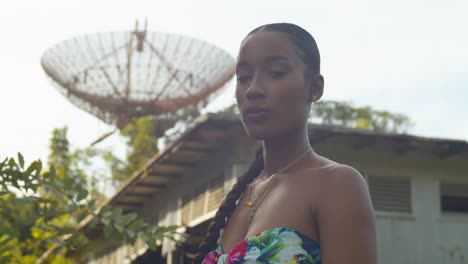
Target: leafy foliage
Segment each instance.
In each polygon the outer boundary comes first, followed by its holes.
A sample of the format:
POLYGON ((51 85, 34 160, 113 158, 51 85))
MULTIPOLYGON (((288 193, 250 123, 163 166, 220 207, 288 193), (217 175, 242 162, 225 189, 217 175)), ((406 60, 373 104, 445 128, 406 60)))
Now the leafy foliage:
POLYGON ((17 158, 7 158, 0 163, 0 220, 0 263, 28 263, 45 262, 58 264, 63 263, 70 263, 63 256, 66 251, 80 249, 88 244, 88 239, 83 229, 78 228, 78 223, 84 221, 90 229, 102 230, 104 236, 119 242, 126 241, 132 243, 139 239, 145 242, 154 250, 157 240, 166 237, 172 238, 176 227, 169 227, 151 226, 146 223, 134 213, 126 214, 120 209, 109 206, 100 207, 96 206, 101 196, 99 194, 91 195, 91 191, 85 187, 87 182, 83 164, 89 163, 88 158, 94 156, 96 152, 90 149, 76 151, 71 154, 66 136, 66 128, 53 130, 50 147, 49 164, 47 171, 43 167, 42 162, 38 160, 26 165, 23 157, 19 152, 17 158))
POLYGON ((376 110, 368 106, 364 107, 355 107, 351 104, 346 102, 332 101, 324 101, 319 102, 314 106, 311 118, 312 120, 316 120, 325 125, 331 125, 345 127, 365 129, 372 130, 378 132, 385 132, 402 133, 406 132, 411 125, 410 119, 406 115, 384 111, 376 110))
POLYGON ((116 186, 128 179, 134 172, 143 167, 146 162, 158 152, 158 140, 162 139, 166 143, 176 139, 185 128, 187 124, 200 114, 198 107, 191 107, 174 114, 170 114, 156 118, 149 116, 142 117, 132 120, 120 133, 124 138, 127 144, 127 154, 125 160, 120 159, 111 151, 101 151, 101 156, 106 162, 110 168, 113 186, 116 186))
POLYGON ((137 170, 143 166, 145 162, 157 153, 158 149, 158 141, 152 121, 152 117, 143 117, 138 119, 137 119, 130 123, 121 131, 121 135, 124 136, 127 142, 127 157, 125 161, 118 158, 110 151, 104 151, 103 157, 110 166, 112 174, 112 179, 115 186, 126 180, 129 177, 137 170))

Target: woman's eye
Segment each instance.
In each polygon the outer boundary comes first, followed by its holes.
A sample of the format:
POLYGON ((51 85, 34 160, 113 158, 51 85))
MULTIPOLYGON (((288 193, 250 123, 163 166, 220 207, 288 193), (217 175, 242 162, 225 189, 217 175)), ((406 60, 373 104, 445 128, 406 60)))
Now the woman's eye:
POLYGON ((248 81, 249 79, 250 81, 251 76, 249 75, 238 75, 237 78, 237 82, 240 83, 244 83, 248 81))
POLYGON ((275 78, 282 78, 280 77, 284 76, 285 73, 284 72, 276 71, 272 71, 270 72, 270 76, 271 76, 275 78))

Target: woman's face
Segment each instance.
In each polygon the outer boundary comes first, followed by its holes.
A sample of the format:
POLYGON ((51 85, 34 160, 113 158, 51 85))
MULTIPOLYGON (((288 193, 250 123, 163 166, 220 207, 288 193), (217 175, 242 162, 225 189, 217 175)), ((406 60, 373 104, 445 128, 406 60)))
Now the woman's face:
POLYGON ((241 120, 249 136, 259 140, 276 138, 284 136, 304 128, 307 121, 311 100, 312 90, 305 77, 306 67, 299 56, 296 46, 289 40, 287 35, 283 33, 270 31, 260 31, 246 37, 241 45, 237 60, 236 71, 237 78, 236 95, 238 105, 241 115, 241 120))

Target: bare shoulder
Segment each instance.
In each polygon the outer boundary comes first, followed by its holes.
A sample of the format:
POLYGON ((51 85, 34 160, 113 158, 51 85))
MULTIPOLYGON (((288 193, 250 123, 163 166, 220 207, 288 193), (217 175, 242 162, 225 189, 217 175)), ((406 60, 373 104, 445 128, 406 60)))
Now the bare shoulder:
POLYGON ((374 215, 370 197, 366 182, 360 173, 352 167, 341 164, 336 164, 330 169, 326 175, 322 175, 321 180, 321 187, 318 204, 317 213, 317 217, 320 235, 320 242, 323 247, 323 258, 325 263, 376 263, 376 240, 374 215))
POLYGON ((321 180, 324 188, 332 188, 328 191, 333 191, 333 189, 347 188, 360 188, 364 187, 367 191, 367 186, 363 176, 354 168, 350 166, 338 163, 334 163, 328 168, 327 172, 323 174, 323 176, 321 180))
POLYGON ((329 211, 330 207, 336 209, 340 208, 356 212, 357 209, 364 209, 361 207, 366 207, 367 211, 372 210, 371 202, 367 184, 363 176, 354 168, 347 165, 336 163, 327 170, 327 173, 322 174, 320 181, 320 191, 318 209, 324 212, 329 211))
POLYGON ((313 175, 317 176, 315 180, 318 180, 321 189, 326 188, 337 188, 342 187, 344 183, 355 184, 358 186, 366 186, 366 183, 362 175, 354 168, 348 165, 342 164, 329 159, 322 156, 318 156, 315 166, 311 167, 306 173, 306 177, 313 175))

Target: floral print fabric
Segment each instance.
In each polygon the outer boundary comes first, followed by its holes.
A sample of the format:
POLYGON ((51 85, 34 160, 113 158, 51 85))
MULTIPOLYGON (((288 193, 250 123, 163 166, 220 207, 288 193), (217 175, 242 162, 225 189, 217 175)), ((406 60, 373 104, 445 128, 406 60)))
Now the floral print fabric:
POLYGON ((250 237, 240 242, 228 253, 224 253, 220 245, 213 251, 207 254, 202 264, 243 264, 266 263, 311 264, 321 264, 320 251, 320 246, 318 242, 309 238, 308 236, 296 230, 289 228, 280 227, 267 230, 252 237, 250 237))

